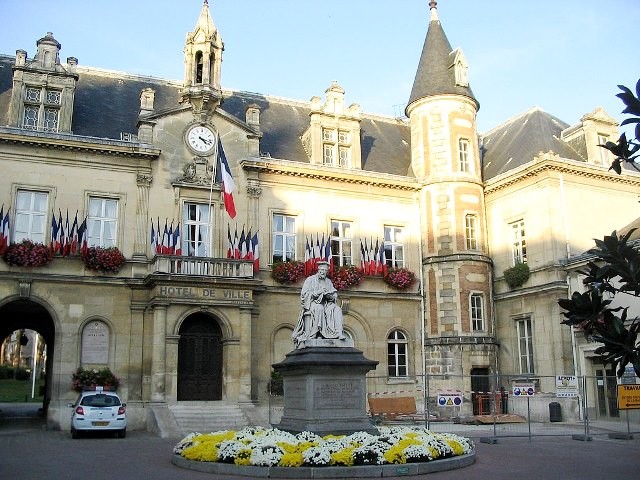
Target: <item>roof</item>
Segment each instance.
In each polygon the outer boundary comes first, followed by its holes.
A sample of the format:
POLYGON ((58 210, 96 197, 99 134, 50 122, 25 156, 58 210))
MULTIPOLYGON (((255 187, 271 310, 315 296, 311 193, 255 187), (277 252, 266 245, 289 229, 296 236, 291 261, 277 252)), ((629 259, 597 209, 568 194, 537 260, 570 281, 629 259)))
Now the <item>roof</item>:
MULTIPOLYGON (((155 90, 154 111, 159 112, 182 108, 178 101, 181 82, 86 67, 77 67, 79 77, 76 87, 72 126, 73 134, 101 138, 120 139, 121 132, 136 133, 141 91, 147 87, 155 90)), ((226 90, 224 94, 222 110, 244 122, 246 108, 253 103, 260 107, 261 152, 274 158, 304 162, 309 162, 300 137, 310 125, 311 103, 252 93, 226 90)), ((410 132, 406 122, 392 117, 362 114, 361 119, 362 170, 407 176, 414 176, 411 171, 410 132)), ((0 55, 0 125, 7 125, 12 83, 14 57, 0 55)))
POLYGON ((455 71, 453 67, 455 57, 455 53, 450 44, 433 7, 431 18, 409 100, 408 105, 422 98, 436 95, 449 94, 463 95, 470 98, 478 104, 469 86, 456 85, 455 76, 455 71))
POLYGON ((483 180, 487 180, 532 161, 539 153, 552 151, 562 158, 580 161, 585 160, 565 142, 560 139, 561 132, 569 126, 564 122, 535 106, 526 112, 511 119, 481 136, 481 150, 483 170, 483 180))

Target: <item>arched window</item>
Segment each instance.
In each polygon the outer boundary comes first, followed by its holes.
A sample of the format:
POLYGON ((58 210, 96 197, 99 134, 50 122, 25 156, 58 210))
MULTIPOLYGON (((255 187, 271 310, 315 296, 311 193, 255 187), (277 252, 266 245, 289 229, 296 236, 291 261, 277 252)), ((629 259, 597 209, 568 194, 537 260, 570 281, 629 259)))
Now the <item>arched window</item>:
POLYGON ((195 84, 201 84, 203 81, 203 55, 201 51, 196 52, 195 61, 195 84))
POLYGON ((389 377, 406 377, 408 374, 408 343, 406 335, 402 332, 398 330, 394 330, 389 335, 387 340, 388 354, 388 373, 389 377))

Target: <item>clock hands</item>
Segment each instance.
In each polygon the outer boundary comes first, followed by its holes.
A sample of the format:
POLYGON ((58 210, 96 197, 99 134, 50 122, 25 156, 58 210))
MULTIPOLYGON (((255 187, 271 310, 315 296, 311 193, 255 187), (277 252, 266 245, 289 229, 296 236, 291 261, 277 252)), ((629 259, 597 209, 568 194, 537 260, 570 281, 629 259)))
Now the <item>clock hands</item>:
POLYGON ((204 143, 207 145, 211 145, 213 141, 212 139, 207 139, 201 136, 197 137, 204 143))

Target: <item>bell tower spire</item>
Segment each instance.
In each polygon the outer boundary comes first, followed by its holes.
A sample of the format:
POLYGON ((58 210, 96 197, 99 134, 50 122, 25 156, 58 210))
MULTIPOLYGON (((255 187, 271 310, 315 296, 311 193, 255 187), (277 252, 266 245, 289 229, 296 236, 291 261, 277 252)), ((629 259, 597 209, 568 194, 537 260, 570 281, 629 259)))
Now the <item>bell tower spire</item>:
POLYGON ((180 102, 191 104, 194 115, 209 117, 222 101, 222 93, 220 83, 221 64, 224 47, 223 41, 210 16, 208 0, 204 0, 199 18, 193 31, 187 33, 184 51, 185 72, 180 102))

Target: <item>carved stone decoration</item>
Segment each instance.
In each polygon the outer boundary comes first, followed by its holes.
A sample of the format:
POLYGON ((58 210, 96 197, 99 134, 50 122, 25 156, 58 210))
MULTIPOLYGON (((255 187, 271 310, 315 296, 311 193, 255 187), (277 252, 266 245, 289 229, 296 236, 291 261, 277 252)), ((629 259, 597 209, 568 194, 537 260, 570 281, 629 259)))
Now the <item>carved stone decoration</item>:
POLYGON ((31 280, 29 279, 21 279, 20 278, 18 288, 19 286, 19 294, 20 298, 25 299, 29 298, 31 294, 31 280))
POLYGON ((249 196, 253 196, 255 197, 259 196, 262 192, 262 187, 256 182, 254 182, 250 181, 246 188, 247 193, 249 196))
POLYGON ((175 179, 174 182, 181 183, 186 183, 194 185, 210 186, 212 178, 212 168, 206 158, 197 156, 193 160, 193 161, 185 165, 182 170, 183 173, 181 177, 175 179))
POLYGON ((140 186, 144 186, 149 187, 153 179, 153 176, 144 174, 137 174, 137 185, 140 186))

